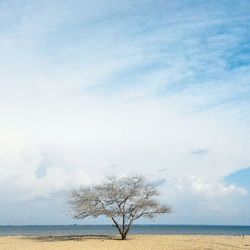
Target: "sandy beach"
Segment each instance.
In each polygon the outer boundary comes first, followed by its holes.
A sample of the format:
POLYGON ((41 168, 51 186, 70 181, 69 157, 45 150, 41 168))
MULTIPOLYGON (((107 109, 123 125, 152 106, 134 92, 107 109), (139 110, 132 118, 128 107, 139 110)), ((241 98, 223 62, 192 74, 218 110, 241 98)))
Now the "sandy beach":
POLYGON ((111 238, 107 236, 100 237, 86 236, 75 236, 67 237, 63 236, 53 237, 16 237, 12 236, 4 237, 0 237, 0 249, 3 250, 81 250, 85 249, 88 250, 103 250, 107 249, 116 250, 135 250, 139 249, 148 250, 162 250, 166 249, 173 250, 198 250, 205 249, 203 250, 222 249, 226 250, 235 249, 250 249, 250 236, 203 236, 181 235, 166 235, 162 236, 158 235, 146 235, 142 236, 138 235, 129 236, 129 239, 125 241, 118 240, 118 238, 111 238))

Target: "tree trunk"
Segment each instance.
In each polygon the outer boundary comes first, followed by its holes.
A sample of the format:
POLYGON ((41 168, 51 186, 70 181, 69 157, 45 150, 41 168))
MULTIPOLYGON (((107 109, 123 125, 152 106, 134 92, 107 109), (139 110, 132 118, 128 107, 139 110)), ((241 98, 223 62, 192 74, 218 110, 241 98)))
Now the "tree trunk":
POLYGON ((129 224, 127 229, 126 230, 125 225, 125 221, 123 218, 123 223, 121 227, 120 227, 118 223, 115 219, 111 217, 111 218, 115 225, 121 236, 121 240, 126 240, 127 234, 129 230, 130 226, 129 224))
POLYGON ((126 240, 127 235, 128 234, 125 233, 121 234, 121 240, 126 240))

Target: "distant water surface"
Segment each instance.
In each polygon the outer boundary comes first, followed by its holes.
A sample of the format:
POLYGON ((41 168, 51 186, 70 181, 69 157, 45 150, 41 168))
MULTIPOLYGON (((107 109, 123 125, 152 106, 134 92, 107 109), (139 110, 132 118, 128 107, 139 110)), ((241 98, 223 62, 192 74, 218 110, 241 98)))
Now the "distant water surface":
MULTIPOLYGON (((0 226, 0 236, 12 235, 33 236, 41 236, 78 235, 113 235, 118 234, 116 230, 113 226, 109 225, 48 225, 35 225, 33 226, 0 226)), ((134 225, 130 232, 132 234, 142 234, 146 235, 153 234, 163 235, 168 234, 188 234, 211 235, 250 235, 250 226, 222 226, 192 225, 134 225)))

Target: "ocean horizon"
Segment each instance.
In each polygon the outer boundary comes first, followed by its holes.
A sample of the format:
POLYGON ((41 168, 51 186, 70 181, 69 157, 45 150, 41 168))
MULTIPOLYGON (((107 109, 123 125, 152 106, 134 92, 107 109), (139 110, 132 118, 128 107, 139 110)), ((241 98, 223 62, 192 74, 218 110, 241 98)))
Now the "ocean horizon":
MULTIPOLYGON (((84 225, 75 224, 71 225, 6 225, 0 226, 0 236, 55 236, 78 235, 114 235, 118 234, 118 233, 115 227, 111 225, 84 225)), ((130 234, 145 235, 171 235, 175 234, 196 235, 250 235, 250 226, 240 225, 186 225, 150 224, 136 224, 130 229, 130 234)))

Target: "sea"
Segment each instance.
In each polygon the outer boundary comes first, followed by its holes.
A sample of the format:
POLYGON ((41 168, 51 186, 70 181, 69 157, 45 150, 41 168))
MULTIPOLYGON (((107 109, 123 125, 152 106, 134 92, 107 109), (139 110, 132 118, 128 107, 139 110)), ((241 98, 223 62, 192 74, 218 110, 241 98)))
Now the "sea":
MULTIPOLYGON (((110 225, 31 225, 15 226, 11 225, 9 226, 0 226, 0 236, 52 236, 91 235, 116 235, 117 231, 115 227, 110 225)), ((250 226, 242 226, 208 225, 134 225, 131 229, 130 234, 151 235, 167 235, 176 234, 199 235, 250 235, 250 226)))

